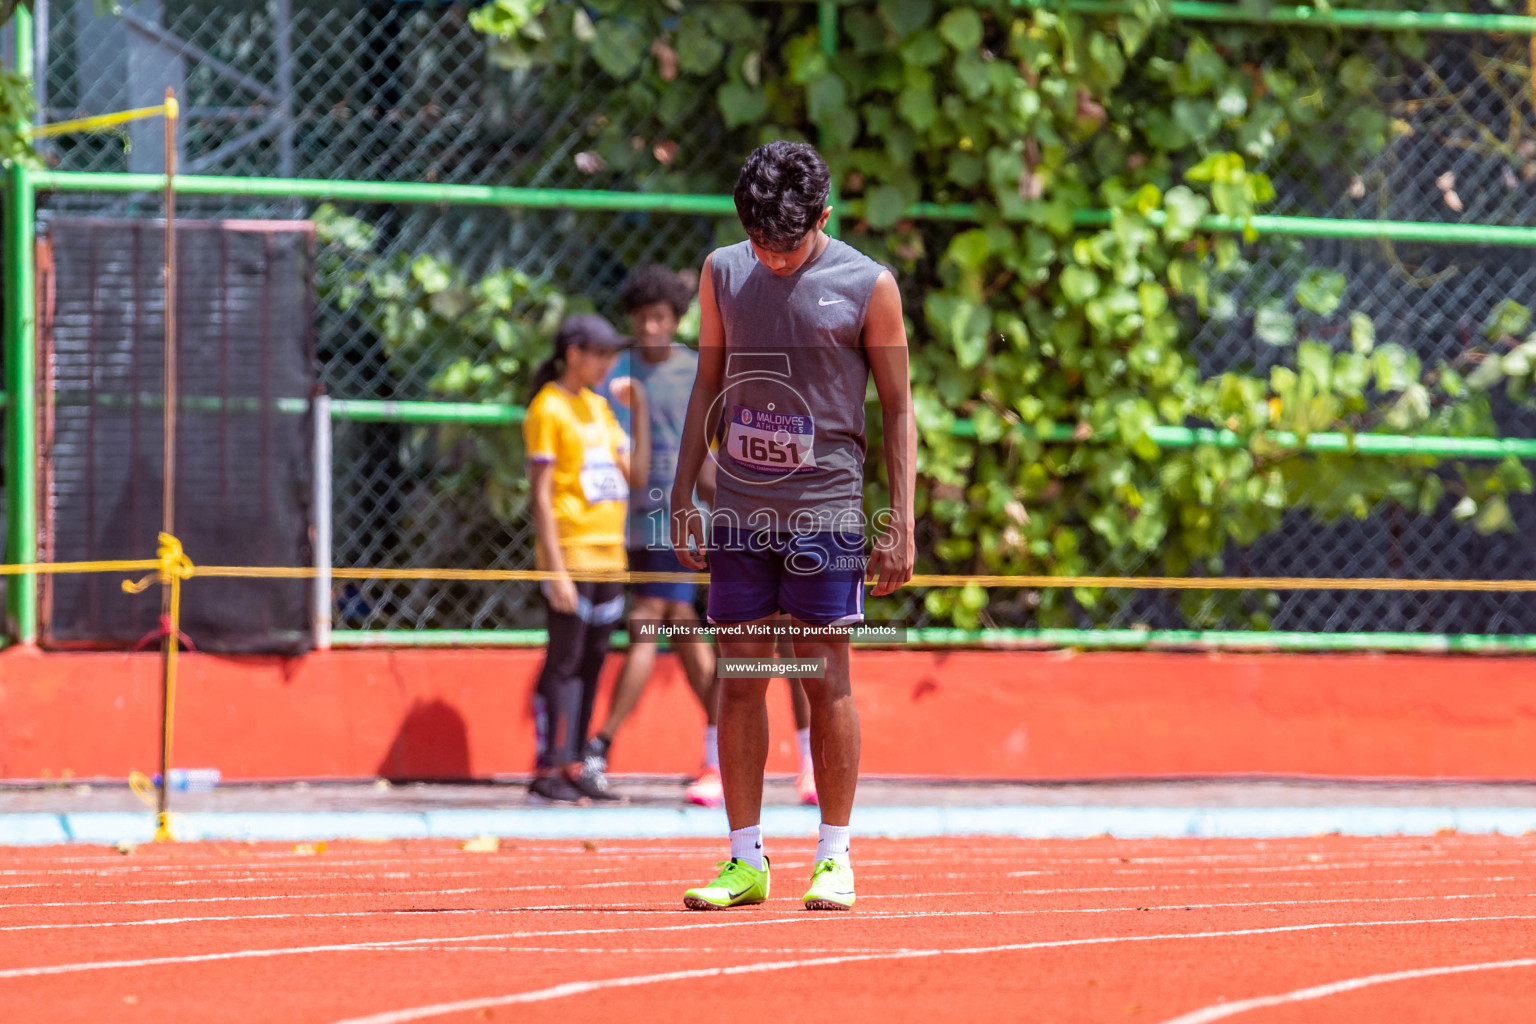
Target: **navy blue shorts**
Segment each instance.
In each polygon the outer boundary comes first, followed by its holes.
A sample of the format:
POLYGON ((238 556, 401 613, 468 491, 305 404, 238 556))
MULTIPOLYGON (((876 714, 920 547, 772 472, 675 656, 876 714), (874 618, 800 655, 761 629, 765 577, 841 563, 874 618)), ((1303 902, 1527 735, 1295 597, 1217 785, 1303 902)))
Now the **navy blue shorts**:
POLYGON ((710 577, 708 617, 711 622, 729 624, 757 621, 782 611, 810 625, 839 625, 863 621, 863 592, 866 561, 864 537, 859 533, 833 532, 806 534, 755 532, 719 526, 712 533, 708 554, 710 577))
MULTIPOLYGON (((628 552, 629 569, 636 572, 667 572, 692 573, 693 571, 681 564, 671 546, 662 549, 630 548, 628 552)), ((698 584, 688 583, 640 582, 632 585, 637 596, 656 598, 672 601, 692 603, 698 584)))

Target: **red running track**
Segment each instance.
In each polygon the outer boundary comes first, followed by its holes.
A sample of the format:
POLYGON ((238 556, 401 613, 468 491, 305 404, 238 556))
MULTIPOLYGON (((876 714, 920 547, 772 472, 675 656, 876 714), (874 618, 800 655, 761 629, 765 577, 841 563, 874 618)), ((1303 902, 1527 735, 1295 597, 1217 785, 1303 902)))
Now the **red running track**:
POLYGON ((140 849, 130 854, 80 847, 0 851, 0 1020, 173 1022, 599 1021, 646 1024, 739 1017, 764 1024, 803 1021, 1207 1022, 1527 1022, 1536 1017, 1536 838, 1442 836, 1429 839, 1318 839, 1274 841, 856 840, 860 904, 851 914, 808 913, 797 904, 809 871, 810 842, 775 841, 775 896, 764 906, 707 914, 682 910, 681 890, 710 876, 719 845, 689 841, 509 842, 495 853, 470 853, 443 842, 334 844, 319 854, 269 845, 212 844, 140 849))

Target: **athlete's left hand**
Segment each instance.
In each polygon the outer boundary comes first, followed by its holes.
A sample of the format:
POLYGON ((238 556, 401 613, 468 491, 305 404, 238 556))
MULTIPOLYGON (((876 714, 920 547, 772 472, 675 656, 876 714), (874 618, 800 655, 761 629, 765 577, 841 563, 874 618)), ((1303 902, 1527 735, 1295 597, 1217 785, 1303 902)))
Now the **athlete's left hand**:
POLYGON ((911 579, 915 560, 915 532, 913 522, 894 520, 886 525, 875 542, 866 572, 866 580, 877 580, 870 596, 888 596, 911 579))

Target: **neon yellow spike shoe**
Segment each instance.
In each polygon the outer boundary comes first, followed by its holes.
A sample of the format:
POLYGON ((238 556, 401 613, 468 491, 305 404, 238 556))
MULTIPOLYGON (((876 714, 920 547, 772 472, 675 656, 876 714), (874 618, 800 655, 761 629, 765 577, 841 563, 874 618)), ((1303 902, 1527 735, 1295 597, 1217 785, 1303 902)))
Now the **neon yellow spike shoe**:
POLYGON ((856 899, 852 869, 828 857, 815 864, 811 886, 804 896, 804 904, 807 910, 835 910, 844 911, 852 909, 856 899))
POLYGON ((764 867, 760 870, 736 859, 716 863, 721 870, 715 881, 711 884, 686 890, 683 902, 691 910, 717 910, 761 903, 767 900, 770 890, 769 861, 765 856, 764 867))

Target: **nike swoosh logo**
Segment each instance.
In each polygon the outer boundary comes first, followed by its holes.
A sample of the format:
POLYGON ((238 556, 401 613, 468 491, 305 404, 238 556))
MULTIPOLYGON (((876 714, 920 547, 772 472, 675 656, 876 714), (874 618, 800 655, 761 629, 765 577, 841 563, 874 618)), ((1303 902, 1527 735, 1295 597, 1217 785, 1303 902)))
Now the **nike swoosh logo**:
POLYGON ((827 306, 844 302, 847 300, 843 299, 827 300, 824 296, 817 301, 820 306, 827 306))
POLYGON ((746 893, 754 886, 749 885, 737 892, 731 892, 727 890, 730 898, 734 900, 746 893))

